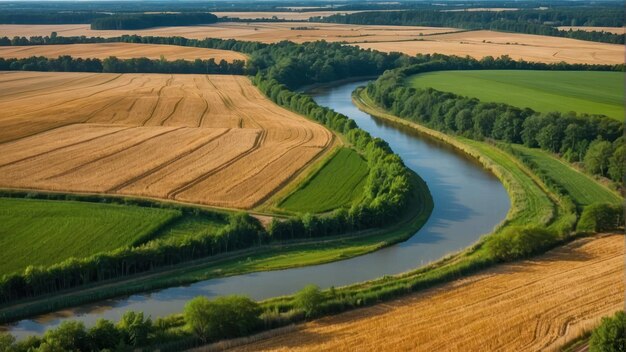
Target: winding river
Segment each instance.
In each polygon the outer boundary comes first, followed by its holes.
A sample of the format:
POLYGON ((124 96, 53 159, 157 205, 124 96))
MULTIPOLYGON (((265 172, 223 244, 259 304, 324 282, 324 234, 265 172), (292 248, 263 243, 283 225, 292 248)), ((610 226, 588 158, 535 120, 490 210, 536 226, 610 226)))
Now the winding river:
POLYGON ((489 232, 504 219, 510 207, 510 201, 504 188, 497 179, 478 164, 446 145, 419 134, 379 120, 357 109, 351 102, 351 91, 366 82, 354 82, 328 88, 317 89, 309 92, 320 105, 327 106, 356 120, 359 126, 373 135, 387 141, 395 152, 400 155, 408 167, 416 171, 427 183, 434 199, 434 211, 424 227, 408 241, 360 257, 321 265, 285 270, 255 273, 199 282, 188 286, 171 288, 114 299, 48 314, 31 319, 22 320, 6 328, 18 338, 41 333, 67 319, 82 320, 88 327, 100 317, 117 321, 126 310, 142 311, 154 318, 182 311, 185 302, 198 295, 215 296, 230 294, 243 294, 258 300, 292 293, 313 282, 321 287, 340 286, 406 271, 423 265, 471 245, 482 235, 489 232))

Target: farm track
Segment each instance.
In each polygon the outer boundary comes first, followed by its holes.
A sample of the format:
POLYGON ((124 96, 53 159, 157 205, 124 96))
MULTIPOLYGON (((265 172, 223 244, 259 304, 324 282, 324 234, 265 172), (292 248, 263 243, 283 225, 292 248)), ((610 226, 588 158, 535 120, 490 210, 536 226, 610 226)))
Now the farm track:
POLYGON ((576 338, 584 329, 598 322, 600 318, 623 308, 624 281, 623 276, 624 237, 619 234, 580 239, 535 258, 498 266, 468 277, 390 302, 352 311, 301 325, 283 334, 238 347, 233 351, 345 351, 350 350, 373 351, 384 350, 387 345, 400 350, 427 351, 439 350, 462 351, 496 350, 501 351, 525 351, 554 350, 570 339, 576 338))
POLYGON ((0 96, 0 102, 5 108, 0 114, 0 144, 5 152, 0 157, 0 187, 74 192, 113 193, 170 199, 230 208, 251 208, 270 196, 334 144, 334 135, 323 127, 278 106, 266 99, 244 76, 227 76, 135 74, 25 73, 0 76, 0 84, 8 79, 17 90, 24 84, 38 92, 37 97, 25 92, 23 96, 0 96), (53 86, 64 86, 60 94, 53 86))

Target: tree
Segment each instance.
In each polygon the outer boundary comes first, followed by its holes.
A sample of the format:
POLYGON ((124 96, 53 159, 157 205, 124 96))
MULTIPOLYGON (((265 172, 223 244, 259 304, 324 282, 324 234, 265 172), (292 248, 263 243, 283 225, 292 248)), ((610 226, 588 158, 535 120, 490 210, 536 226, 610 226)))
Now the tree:
POLYGON ((258 328, 260 321, 260 308, 257 303, 246 297, 234 295, 230 296, 220 297, 212 301, 204 297, 197 297, 186 304, 184 312, 185 321, 197 337, 201 339, 203 342, 246 335, 258 328))
POLYGON ((609 165, 609 159, 613 153, 611 144, 607 141, 601 140, 596 140, 591 143, 588 149, 584 159, 584 164, 585 168, 589 173, 597 174, 605 176, 609 165))
POLYGON ((15 351, 14 345, 15 339, 12 335, 8 334, 9 333, 0 332, 0 351, 11 352, 15 351))
POLYGON ((608 317, 602 318, 601 323, 592 333, 589 345, 589 352, 621 352, 626 351, 626 316, 623 311, 619 311, 612 317, 608 317))
POLYGON ((626 147, 621 143, 615 150, 609 160, 608 174, 611 179, 619 183, 625 177, 626 167, 626 147))
POLYGON ((96 350, 111 349, 115 348, 121 340, 122 336, 113 323, 107 320, 103 319, 99 319, 93 327, 88 330, 87 334, 92 350, 96 350))
POLYGON ((122 338, 126 344, 137 347, 145 345, 148 340, 148 336, 152 329, 152 322, 150 318, 144 319, 144 314, 142 312, 126 311, 118 323, 116 327, 120 331, 122 338))
POLYGON ((306 317, 311 317, 317 315, 319 312, 321 303, 323 302, 323 294, 317 286, 313 285, 307 285, 300 291, 295 295, 294 300, 294 307, 304 312, 306 317))
POLYGON ((184 308, 184 318, 186 323, 195 335, 205 344, 211 336, 211 321, 212 317, 210 313, 211 307, 211 302, 205 297, 199 296, 187 302, 184 308))
POLYGON ((66 351, 83 351, 88 349, 87 336, 83 323, 75 321, 64 321, 57 328, 46 332, 43 339, 47 344, 50 350, 55 351, 59 350, 66 351))

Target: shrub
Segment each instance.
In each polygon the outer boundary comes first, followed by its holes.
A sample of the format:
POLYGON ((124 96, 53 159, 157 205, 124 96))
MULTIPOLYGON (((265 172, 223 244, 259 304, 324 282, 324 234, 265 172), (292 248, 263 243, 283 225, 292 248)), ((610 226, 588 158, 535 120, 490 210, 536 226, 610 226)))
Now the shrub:
POLYGON ((626 316, 623 311, 619 311, 612 317, 606 317, 602 319, 600 326, 595 329, 592 333, 590 341, 589 350, 591 352, 621 352, 626 351, 626 316))
POLYGON ((609 203, 595 203, 584 208, 577 226, 577 230, 581 232, 599 232, 617 229, 624 226, 624 210, 623 206, 609 203))
POLYGON ((318 287, 314 285, 307 285, 300 291, 295 295, 294 300, 294 307, 304 312, 306 317, 311 317, 317 315, 319 312, 321 304, 324 299, 323 295, 318 287))
POLYGON ((544 250, 548 248, 556 242, 558 238, 557 234, 553 231, 543 228, 535 226, 528 226, 524 227, 516 226, 512 226, 499 233, 492 236, 487 242, 486 246, 490 254, 497 260, 506 261, 526 257, 544 250))
POLYGON ((204 297, 197 297, 187 303, 184 310, 185 321, 196 336, 204 342, 211 340, 216 340, 241 336, 249 334, 255 330, 260 326, 260 309, 258 304, 246 297, 234 295, 230 296, 220 297, 212 301, 204 297))

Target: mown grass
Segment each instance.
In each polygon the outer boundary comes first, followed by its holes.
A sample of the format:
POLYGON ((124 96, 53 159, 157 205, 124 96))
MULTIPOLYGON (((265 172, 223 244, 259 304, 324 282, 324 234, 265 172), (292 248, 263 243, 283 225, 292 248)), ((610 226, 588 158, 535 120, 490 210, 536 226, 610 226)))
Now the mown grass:
POLYGON ((510 145, 514 150, 527 158, 538 167, 539 170, 556 183, 563 187, 567 193, 571 196, 574 203, 579 206, 584 206, 596 203, 614 203, 619 204, 622 200, 618 194, 601 185, 589 176, 584 174, 570 166, 563 161, 538 148, 529 148, 519 145, 510 145))
POLYGON ((5 198, 0 198, 0 246, 4 254, 0 258, 0 275, 20 271, 31 265, 51 265, 72 257, 80 258, 126 246, 136 244, 149 237, 158 229, 181 215, 180 211, 169 209, 145 208, 144 207, 69 201, 5 198))
POLYGON ((411 86, 418 88, 432 88, 465 96, 477 98, 485 102, 505 103, 523 108, 527 107, 540 112, 560 111, 564 112, 575 111, 579 113, 600 114, 608 116, 622 122, 624 118, 624 109, 623 102, 624 96, 623 73, 618 72, 506 70, 478 70, 476 71, 444 71, 418 74, 408 79, 411 86))
POLYGON ((368 166, 364 159, 354 150, 347 148, 340 148, 332 158, 328 160, 322 168, 301 184, 299 188, 280 203, 279 207, 288 211, 304 213, 320 213, 341 207, 348 206, 361 197, 368 172, 368 166))

